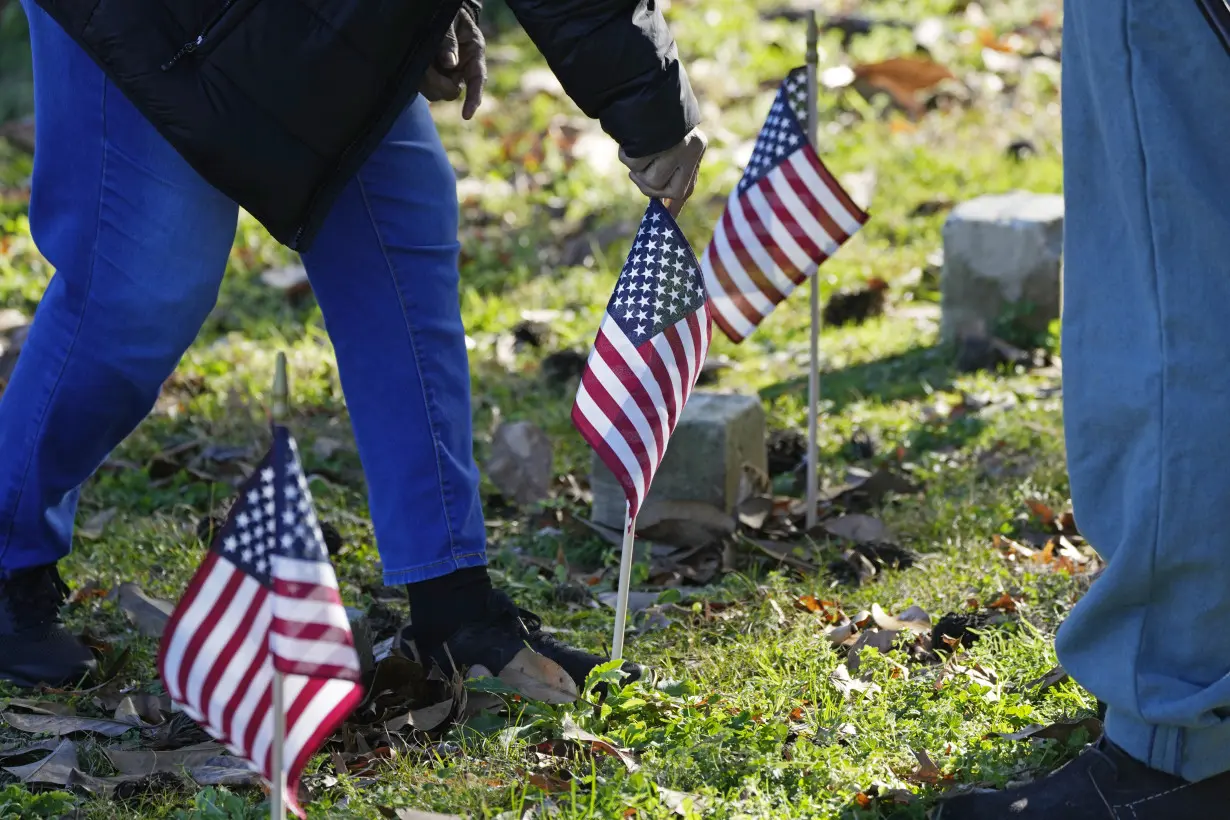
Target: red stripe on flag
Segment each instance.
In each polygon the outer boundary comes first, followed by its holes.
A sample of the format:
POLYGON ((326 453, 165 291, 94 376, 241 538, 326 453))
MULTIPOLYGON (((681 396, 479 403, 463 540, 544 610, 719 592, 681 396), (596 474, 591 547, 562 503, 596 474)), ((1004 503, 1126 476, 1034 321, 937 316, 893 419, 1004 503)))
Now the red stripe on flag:
POLYGON ((314 623, 288 620, 275 617, 272 622, 272 632, 288 638, 325 642, 353 647, 353 639, 349 629, 321 623, 314 623))
MULTIPOLYGON (((251 755, 257 735, 260 731, 266 717, 273 721, 272 708, 272 680, 266 686, 251 713, 251 718, 247 726, 241 741, 237 743, 251 755)), ((267 775, 270 770, 269 764, 263 764, 263 770, 267 775)))
MULTIPOLYGON (((250 633, 243 629, 237 630, 219 653, 203 684, 199 707, 200 711, 213 721, 209 714, 208 706, 219 680, 227 670, 230 662, 241 648, 250 638, 250 633)), ((245 613, 242 621, 244 625, 253 624, 263 602, 268 594, 263 587, 258 586, 258 591, 245 613)))
MULTIPOLYGON (((797 269, 773 236, 771 230, 764 223, 747 194, 742 197, 743 203, 743 211, 749 225, 761 246, 769 255, 779 270, 797 285, 806 278, 806 273, 797 269)), ((774 214, 778 215, 767 195, 772 193, 771 188, 762 187, 765 181, 763 178, 756 187, 765 198, 774 214)))
MULTIPOLYGON (((180 694, 188 695, 188 683, 194 662, 200 655, 201 646, 213 633, 246 575, 237 570, 227 561, 221 560, 215 563, 215 572, 228 574, 225 585, 212 605, 206 617, 198 624, 183 654, 184 660, 180 667, 178 683, 180 694)), ((200 703, 189 704, 199 709, 200 703)))
POLYGON ((571 415, 574 424, 580 432, 583 438, 595 451, 604 465, 608 468, 622 488, 629 504, 631 517, 635 517, 643 499, 639 497, 637 489, 630 475, 615 452, 584 415, 579 406, 575 404, 571 415))
POLYGON ((785 297, 766 276, 739 235, 735 226, 732 211, 736 207, 745 213, 743 197, 733 199, 724 216, 722 223, 725 229, 724 234, 734 254, 745 274, 762 294, 775 305, 785 297))
MULTIPOLYGON (((600 331, 596 338, 594 350, 625 385, 647 422, 653 436, 657 453, 661 454, 664 448, 664 441, 659 424, 657 408, 649 394, 638 385, 636 374, 630 372, 621 353, 610 340, 605 331, 600 331), (629 373, 626 378, 619 368, 612 366, 612 362, 619 362, 624 372, 629 373)), ((636 348, 640 352, 642 348, 651 346, 646 344, 636 348)), ((585 375, 589 375, 588 369, 585 375)))
MULTIPOLYGON (((582 377, 582 381, 591 399, 627 444, 644 475, 649 475, 651 460, 641 436, 624 412, 593 373, 591 368, 587 368, 582 377)), ((621 375, 616 371, 616 378, 621 375)))
POLYGON ((335 587, 314 583, 290 580, 274 575, 272 579, 274 592, 282 597, 303 601, 314 601, 344 607, 339 590, 335 587))
MULTIPOLYGON (((321 717, 312 716, 314 728, 289 765, 288 772, 288 806, 298 814, 302 814, 299 805, 297 792, 301 773, 312 756, 334 732, 353 708, 357 707, 363 696, 363 690, 356 686, 339 699, 334 707, 321 717)), ((289 718, 286 724, 291 725, 289 718)))
MULTIPOLYGON (((724 285, 725 295, 737 311, 755 327, 764 317, 760 312, 746 297, 742 289, 734 283, 715 247, 710 256, 711 265, 720 282, 724 285)), ((733 338, 737 336, 740 342, 743 336, 722 322, 723 330, 733 338)), ((724 219, 717 229, 724 237, 727 233, 724 219)))
MULTIPOLYGON (((691 385, 696 376, 690 371, 689 367, 699 368, 699 363, 690 365, 676 324, 664 330, 662 335, 669 346, 676 362, 678 375, 681 383, 681 390, 682 398, 685 405, 690 392, 691 385)), ((672 432, 678 421, 677 415, 671 415, 670 424, 672 432)))
MULTIPOLYGON (((678 411, 675 402, 675 394, 669 373, 669 366, 661 356, 655 345, 651 343, 639 345, 636 349, 648 368, 654 380, 658 385, 664 397, 667 420, 667 436, 673 430, 678 411)), ((664 452, 664 447, 659 447, 659 453, 664 452)), ((655 420, 657 416, 656 410, 654 416, 655 420)))
MULTIPOLYGON (((803 180, 798 171, 789 161, 780 166, 783 176, 809 213, 813 215, 833 241, 838 246, 844 243, 849 237, 841 227, 834 219, 828 210, 813 193, 807 182, 803 180)), ((822 262, 829 257, 821 249, 817 248, 819 254, 816 258, 818 262, 822 262)))
MULTIPOLYGON (((234 737, 234 724, 241 703, 250 690, 244 687, 239 687, 227 703, 221 728, 224 737, 219 739, 236 745, 240 745, 234 737)), ((258 650, 251 662, 243 678, 245 682, 254 680, 269 655, 268 642, 260 639, 258 650)), ((249 714, 249 726, 254 716, 249 714)))
MULTIPOLYGON (((177 632, 185 612, 189 610, 199 594, 203 579, 212 573, 214 565, 218 560, 217 554, 211 550, 207 553, 200 566, 190 581, 183 596, 172 612, 160 641, 158 657, 158 672, 163 681, 167 680, 165 665, 170 644, 177 632)), ((181 671, 184 663, 186 657, 181 660, 181 671)))
POLYGON ((855 203, 836 179, 827 168, 814 150, 810 150, 803 153, 806 159, 818 173, 829 189, 842 205, 845 210, 860 224, 865 224, 868 219, 868 214, 855 203))

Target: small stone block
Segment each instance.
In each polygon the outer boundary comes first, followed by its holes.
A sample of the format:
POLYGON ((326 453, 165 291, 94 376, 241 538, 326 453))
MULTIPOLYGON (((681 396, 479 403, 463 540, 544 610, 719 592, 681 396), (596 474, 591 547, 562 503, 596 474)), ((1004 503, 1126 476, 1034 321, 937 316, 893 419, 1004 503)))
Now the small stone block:
POLYGON ((1031 305, 1031 311, 1014 316, 1026 330, 1044 331, 1060 314, 1064 197, 1017 191, 1004 194, 981 196, 958 205, 951 213, 943 229, 944 261, 941 285, 942 297, 941 335, 946 342, 967 334, 986 335, 993 333, 996 323, 1013 305, 1031 305))
MULTIPOLYGON (((691 502, 702 504, 733 516, 745 463, 763 472, 767 471, 766 426, 764 410, 758 397, 696 390, 687 403, 671 438, 642 510, 646 514, 656 503, 691 502)), ((614 476, 595 454, 590 485, 594 494, 593 519, 596 523, 622 531, 626 508, 625 496, 614 476)))

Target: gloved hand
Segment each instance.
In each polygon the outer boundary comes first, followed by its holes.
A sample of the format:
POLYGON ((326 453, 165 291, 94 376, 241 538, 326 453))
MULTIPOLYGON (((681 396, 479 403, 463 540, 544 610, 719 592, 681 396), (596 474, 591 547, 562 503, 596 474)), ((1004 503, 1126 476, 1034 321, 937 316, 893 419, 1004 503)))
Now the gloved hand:
POLYGON ((429 67, 419 90, 428 101, 454 100, 459 99, 463 85, 467 94, 462 114, 467 121, 473 117, 480 105, 487 76, 485 57, 485 38, 471 9, 464 4, 445 36, 435 61, 429 67))
POLYGON ((672 215, 678 215, 684 204, 694 191, 700 163, 707 148, 707 137, 698 129, 693 129, 681 142, 669 149, 644 158, 630 158, 621 147, 619 154, 620 161, 630 169, 629 177, 646 196, 668 200, 667 206, 672 215))

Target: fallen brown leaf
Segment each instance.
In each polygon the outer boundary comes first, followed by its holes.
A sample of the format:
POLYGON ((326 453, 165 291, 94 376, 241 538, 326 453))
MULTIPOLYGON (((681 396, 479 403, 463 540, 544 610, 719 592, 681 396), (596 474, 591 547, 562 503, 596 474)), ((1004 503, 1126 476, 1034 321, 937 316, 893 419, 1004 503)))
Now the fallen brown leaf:
POLYGON ((923 110, 917 98, 917 93, 930 88, 947 79, 956 79, 951 70, 931 60, 918 57, 898 57, 876 63, 856 65, 853 69, 856 80, 861 80, 871 87, 888 93, 898 105, 914 116, 920 116, 923 110))
POLYGON ((891 535, 886 525, 878 519, 864 514, 848 514, 823 522, 820 526, 830 535, 856 542, 874 542, 891 540, 891 535))
POLYGON ((499 673, 498 678, 528 699, 556 705, 575 702, 579 695, 577 685, 563 668, 553 661, 525 646, 499 673))
POLYGON ((117 737, 135 728, 132 723, 112 720, 58 715, 34 715, 4 712, 0 716, 11 727, 23 732, 61 736, 77 732, 89 732, 111 737, 117 737))
POLYGON ((67 784, 72 775, 78 768, 78 761, 75 744, 68 740, 62 740, 50 754, 35 763, 14 767, 4 767, 4 770, 24 783, 39 783, 63 786, 67 784))
POLYGON ((1004 592, 993 602, 987 604, 987 608, 1008 612, 1015 612, 1017 609, 1017 600, 1012 597, 1008 592, 1004 592))
POLYGON ((1049 528, 1054 526, 1056 521, 1056 515, 1052 508, 1039 499, 1029 499, 1026 503, 1032 514, 1045 526, 1049 528))
POLYGON ((933 761, 925 750, 915 749, 912 751, 919 764, 917 769, 902 776, 906 780, 917 783, 934 785, 945 778, 939 767, 933 761))

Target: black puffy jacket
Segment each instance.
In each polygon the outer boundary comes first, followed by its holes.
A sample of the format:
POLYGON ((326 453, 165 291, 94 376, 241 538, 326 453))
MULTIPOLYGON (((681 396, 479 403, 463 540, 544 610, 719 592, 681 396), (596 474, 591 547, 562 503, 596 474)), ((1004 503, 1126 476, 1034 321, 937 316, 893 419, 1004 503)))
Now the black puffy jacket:
MULTIPOLYGON (((463 0, 37 0, 202 176, 256 217, 277 240, 297 250, 307 249, 339 191, 356 172, 415 94, 463 0)), ((673 146, 699 121, 697 105, 665 21, 652 0, 506 0, 573 100, 633 157, 642 157, 673 146)))

